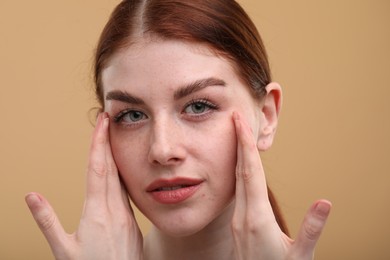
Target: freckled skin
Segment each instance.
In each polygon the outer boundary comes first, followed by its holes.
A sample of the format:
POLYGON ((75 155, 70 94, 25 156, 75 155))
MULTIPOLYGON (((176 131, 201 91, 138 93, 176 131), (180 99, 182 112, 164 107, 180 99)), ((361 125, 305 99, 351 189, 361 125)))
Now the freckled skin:
POLYGON ((236 137, 232 119, 232 112, 237 111, 245 116, 254 131, 258 129, 261 120, 257 112, 258 104, 250 94, 248 87, 244 86, 229 62, 220 57, 216 57, 203 46, 173 41, 155 41, 141 40, 137 44, 114 55, 103 73, 104 94, 116 90, 124 91, 143 100, 143 105, 129 105, 119 101, 105 100, 105 109, 112 119, 121 111, 129 108, 143 112, 146 116, 140 123, 128 126, 123 123, 111 123, 110 134, 112 150, 118 168, 132 200, 148 219, 163 232, 176 236, 190 235, 201 231, 218 219, 232 217, 222 213, 231 211, 225 209, 234 207, 233 202, 235 186, 236 137), (195 194, 185 201, 176 205, 164 205, 155 201, 146 191, 146 187, 157 178, 173 178, 176 177, 187 177, 204 180, 200 188, 195 194), (211 77, 218 78, 226 82, 226 86, 209 86, 176 101, 173 96, 175 91, 190 82, 211 77), (219 108, 208 110, 200 117, 184 112, 187 104, 196 99, 207 99, 219 108))

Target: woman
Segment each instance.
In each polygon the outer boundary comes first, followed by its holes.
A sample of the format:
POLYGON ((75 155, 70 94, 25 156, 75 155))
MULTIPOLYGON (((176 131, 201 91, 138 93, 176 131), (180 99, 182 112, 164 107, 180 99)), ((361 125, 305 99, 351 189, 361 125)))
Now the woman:
POLYGON ((258 151, 265 151, 272 145, 282 100, 281 87, 271 80, 267 57, 260 37, 254 25, 236 2, 225 0, 206 1, 154 0, 136 1, 122 1, 114 11, 102 34, 96 51, 95 70, 96 93, 103 112, 99 114, 91 146, 85 206, 78 231, 71 235, 65 233, 49 203, 39 194, 31 193, 26 196, 27 203, 57 259, 312 259, 315 245, 325 224, 331 205, 325 200, 318 201, 309 209, 296 240, 291 240, 277 205, 266 183, 258 151), (154 226, 146 237, 142 237, 128 201, 127 194, 154 226))

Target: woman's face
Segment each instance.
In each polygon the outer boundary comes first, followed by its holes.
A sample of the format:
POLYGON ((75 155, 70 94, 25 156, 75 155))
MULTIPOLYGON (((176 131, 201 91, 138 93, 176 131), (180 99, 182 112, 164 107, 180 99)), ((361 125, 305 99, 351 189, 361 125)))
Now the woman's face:
POLYGON ((104 90, 105 110, 110 114, 110 137, 113 155, 123 180, 134 203, 152 223, 165 233, 177 236, 189 235, 199 231, 223 215, 228 206, 232 205, 235 187, 236 139, 232 118, 232 111, 238 111, 243 115, 256 133, 261 123, 260 106, 240 79, 228 61, 215 55, 202 45, 184 43, 179 41, 155 40, 145 40, 115 54, 110 61, 102 76, 104 90))

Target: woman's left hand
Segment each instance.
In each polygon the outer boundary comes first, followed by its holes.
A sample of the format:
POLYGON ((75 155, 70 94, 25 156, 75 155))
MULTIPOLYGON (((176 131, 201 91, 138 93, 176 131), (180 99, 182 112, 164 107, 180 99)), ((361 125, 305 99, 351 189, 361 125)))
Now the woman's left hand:
POLYGON ((291 239, 281 231, 277 223, 270 203, 268 197, 267 188, 264 171, 255 140, 252 132, 250 128, 240 115, 234 113, 233 118, 237 136, 237 157, 236 180, 236 204, 232 223, 232 227, 235 243, 235 251, 236 259, 245 260, 259 259, 270 260, 306 260, 313 259, 314 255, 314 249, 327 220, 331 207, 331 203, 325 200, 320 200, 314 203, 308 211, 303 221, 302 225, 295 241, 291 239))

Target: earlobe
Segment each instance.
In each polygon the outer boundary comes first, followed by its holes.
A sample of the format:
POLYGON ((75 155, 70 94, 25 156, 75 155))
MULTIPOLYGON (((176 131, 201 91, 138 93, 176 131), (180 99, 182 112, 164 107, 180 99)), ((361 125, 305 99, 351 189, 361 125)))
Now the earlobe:
POLYGON ((258 135, 257 146, 259 151, 264 151, 269 149, 272 145, 275 133, 277 128, 278 118, 280 111, 282 103, 282 91, 280 86, 277 82, 272 82, 265 87, 267 92, 263 99, 261 109, 261 118, 260 127, 258 135))

